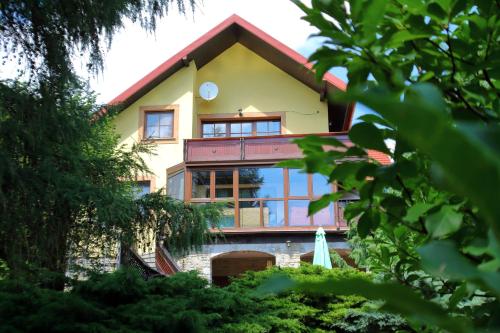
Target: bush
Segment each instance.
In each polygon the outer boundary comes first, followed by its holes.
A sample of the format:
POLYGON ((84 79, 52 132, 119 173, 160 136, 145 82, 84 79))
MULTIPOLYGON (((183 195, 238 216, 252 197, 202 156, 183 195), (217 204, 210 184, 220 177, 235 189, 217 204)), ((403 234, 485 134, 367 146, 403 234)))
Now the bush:
POLYGON ((258 296, 254 290, 270 276, 278 271, 300 281, 319 279, 327 277, 335 278, 352 276, 368 278, 367 274, 351 269, 338 269, 326 270, 316 266, 307 265, 297 269, 283 269, 275 268, 260 272, 249 272, 225 288, 209 287, 207 281, 199 277, 195 272, 179 273, 169 278, 159 278, 145 282, 135 271, 122 270, 109 274, 95 274, 86 281, 76 283, 68 293, 45 289, 24 282, 9 280, 0 281, 0 332, 255 332, 323 332, 327 331, 344 332, 391 332, 405 328, 405 323, 398 317, 373 311, 374 304, 358 296, 308 295, 296 292, 286 292, 276 295, 258 296))

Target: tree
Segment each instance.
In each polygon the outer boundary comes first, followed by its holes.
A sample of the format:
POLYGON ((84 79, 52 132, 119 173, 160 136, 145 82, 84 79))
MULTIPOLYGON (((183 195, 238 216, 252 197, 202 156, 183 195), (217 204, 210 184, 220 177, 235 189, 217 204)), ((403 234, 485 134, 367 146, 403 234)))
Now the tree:
MULTIPOLYGON (((148 31, 154 31, 157 19, 166 15, 172 4, 176 4, 180 12, 185 13, 187 3, 194 11, 194 0, 86 1, 4 1, 0 6, 0 43, 6 56, 5 62, 18 60, 20 74, 26 74, 27 82, 13 81, 0 81, 0 262, 6 262, 9 276, 17 277, 33 274, 38 280, 40 271, 54 272, 64 277, 69 254, 88 254, 92 252, 110 254, 118 241, 124 241, 130 244, 149 226, 155 232, 163 231, 166 244, 174 251, 181 251, 198 246, 208 237, 208 219, 215 224, 219 215, 217 210, 193 207, 156 194, 147 199, 136 200, 131 185, 137 174, 149 172, 141 157, 152 152, 147 145, 139 144, 132 147, 117 147, 118 140, 109 121, 121 106, 109 106, 106 117, 94 116, 102 108, 96 104, 93 94, 80 81, 73 71, 72 57, 79 54, 88 61, 88 68, 95 73, 101 69, 104 50, 127 20, 138 22, 148 31)), ((63 280, 59 279, 52 285, 62 289, 63 280)))
MULTIPOLYGON (((303 287, 343 293, 353 293, 386 301, 383 308, 406 316, 417 330, 440 328, 449 331, 466 332, 473 329, 498 329, 500 287, 500 210, 498 204, 500 193, 500 129, 498 125, 500 113, 499 94, 500 84, 499 3, 492 1, 403 1, 350 1, 333 0, 329 1, 312 1, 311 7, 295 1, 305 14, 304 19, 319 29, 318 35, 325 38, 323 45, 311 56, 318 78, 334 66, 348 68, 349 85, 346 93, 329 97, 347 101, 358 101, 373 109, 376 113, 361 117, 361 122, 352 127, 348 135, 355 145, 348 148, 336 140, 310 137, 296 141, 306 154, 304 159, 283 164, 303 168, 308 172, 319 172, 342 185, 340 193, 358 191, 360 201, 350 205, 346 211, 352 229, 350 237, 363 265, 377 274, 380 284, 349 280, 334 285, 326 283, 312 284, 303 287), (390 155, 394 163, 389 166, 382 166, 368 159, 365 149, 373 149, 390 155), (395 141, 395 150, 387 148, 386 139, 395 141), (335 146, 335 150, 323 150, 324 145, 335 146)), ((327 195, 310 205, 311 214, 325 207, 340 195, 327 195)))
POLYGON ((1 2, 0 11, 0 44, 9 60, 16 60, 25 65, 24 69, 41 81, 45 81, 50 78, 53 84, 57 82, 62 85, 69 79, 74 77, 72 62, 72 57, 76 55, 86 56, 89 70, 97 74, 102 68, 104 51, 110 44, 114 34, 122 28, 127 20, 139 23, 142 27, 151 32, 155 30, 158 19, 166 16, 171 6, 176 3, 178 11, 185 14, 187 4, 193 11, 195 7, 195 0, 146 0, 142 1, 130 0, 96 1, 87 0, 81 1, 52 1, 9 0, 1 2))

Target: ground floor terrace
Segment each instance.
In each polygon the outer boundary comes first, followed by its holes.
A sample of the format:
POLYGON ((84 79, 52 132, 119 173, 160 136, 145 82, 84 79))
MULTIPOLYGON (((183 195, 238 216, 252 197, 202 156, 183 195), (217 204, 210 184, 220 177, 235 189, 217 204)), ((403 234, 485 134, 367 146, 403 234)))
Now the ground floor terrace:
MULTIPOLYGON (((315 233, 298 233, 296 234, 268 234, 240 235, 228 235, 216 243, 204 245, 201 250, 176 259, 177 265, 181 271, 187 271, 196 270, 204 277, 216 285, 223 286, 227 284, 231 277, 236 277, 247 271, 256 271, 263 270, 272 266, 287 267, 299 267, 302 262, 312 262, 313 257, 315 233)), ((349 261, 348 255, 350 251, 349 246, 345 240, 344 235, 328 233, 326 237, 330 250, 336 252, 349 261)))

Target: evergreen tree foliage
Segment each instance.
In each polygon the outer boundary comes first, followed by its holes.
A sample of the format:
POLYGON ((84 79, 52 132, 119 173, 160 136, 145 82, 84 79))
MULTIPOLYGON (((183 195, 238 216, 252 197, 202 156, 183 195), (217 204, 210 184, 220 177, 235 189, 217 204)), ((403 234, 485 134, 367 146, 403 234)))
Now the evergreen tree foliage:
POLYGON ((195 6, 194 0, 98 1, 14 1, 3 1, 0 5, 0 42, 4 55, 3 65, 17 60, 19 75, 27 81, 0 81, 0 258, 10 276, 32 275, 37 280, 41 271, 55 272, 58 277, 53 283, 55 287, 61 288, 70 255, 85 257, 113 257, 116 253, 117 242, 123 242, 127 247, 140 237, 149 239, 161 230, 164 241, 169 250, 182 252, 197 246, 209 238, 207 218, 216 225, 220 210, 216 207, 196 208, 156 194, 147 199, 136 200, 132 184, 136 178, 149 172, 142 159, 147 154, 153 153, 149 145, 139 144, 129 147, 118 147, 118 139, 111 124, 113 116, 120 106, 107 107, 107 117, 95 117, 96 112, 103 109, 96 104, 94 96, 75 75, 72 62, 76 57, 87 60, 89 72, 96 73, 102 68, 103 55, 113 36, 128 21, 137 22, 148 31, 153 32, 157 23, 175 4, 181 13, 195 6))
POLYGON ((284 292, 278 295, 256 295, 255 288, 277 271, 299 281, 320 280, 326 278, 359 277, 363 279, 370 279, 367 274, 350 269, 340 269, 326 270, 317 266, 307 266, 296 269, 272 269, 260 272, 249 272, 226 288, 211 287, 194 272, 180 273, 168 278, 157 278, 146 282, 133 270, 122 270, 109 274, 93 274, 88 281, 77 282, 69 292, 52 291, 18 281, 9 280, 0 282, 0 331, 5 332, 208 332, 260 333, 271 332, 336 332, 340 333, 355 332, 395 332, 409 328, 401 317, 372 311, 373 304, 360 296, 342 296, 284 292))
POLYGON ((99 1, 88 0, 46 1, 24 0, 9 0, 1 2, 0 11, 0 44, 9 62, 13 60, 20 62, 20 71, 27 71, 33 78, 42 81, 50 80, 52 84, 58 83, 58 88, 74 75, 72 63, 73 57, 86 57, 89 71, 96 73, 102 69, 104 51, 110 44, 114 35, 122 28, 127 21, 137 22, 149 32, 153 32, 157 24, 157 20, 167 15, 172 6, 176 5, 179 12, 185 13, 187 8, 195 9, 195 0, 121 0, 99 1))
POLYGON ((0 216, 0 256, 7 264, 10 274, 15 276, 27 272, 35 273, 40 269, 62 273, 66 272, 69 256, 96 257, 115 257, 118 242, 130 245, 139 238, 146 239, 148 235, 161 233, 167 248, 173 251, 186 251, 208 241, 208 219, 216 225, 221 213, 219 207, 192 207, 158 193, 137 199, 134 192, 133 183, 138 176, 149 172, 142 159, 143 155, 152 153, 148 145, 140 144, 129 147, 118 147, 118 137, 111 123, 112 116, 94 118, 96 108, 93 95, 81 85, 75 85, 66 89, 66 97, 48 100, 40 90, 44 88, 36 84, 28 85, 13 81, 0 83, 0 216))

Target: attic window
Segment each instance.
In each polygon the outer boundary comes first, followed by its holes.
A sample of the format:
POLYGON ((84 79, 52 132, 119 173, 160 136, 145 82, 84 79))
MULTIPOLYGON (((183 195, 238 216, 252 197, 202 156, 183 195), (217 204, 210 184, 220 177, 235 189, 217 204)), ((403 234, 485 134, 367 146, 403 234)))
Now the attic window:
POLYGON ((157 141, 160 143, 173 143, 177 142, 178 122, 178 106, 174 105, 167 106, 153 106, 141 107, 141 110, 139 130, 143 140, 150 140, 157 141))
POLYGON ((163 112, 146 112, 146 130, 145 137, 148 139, 169 139, 173 138, 173 111, 167 111, 163 112))

